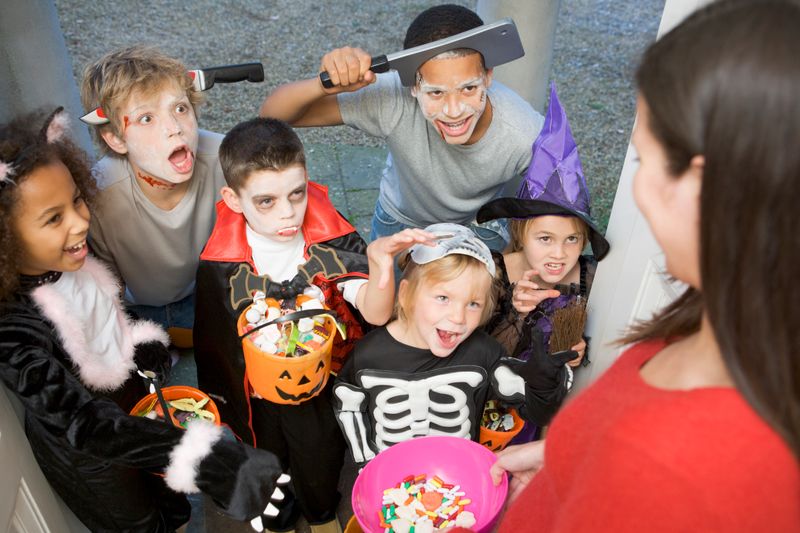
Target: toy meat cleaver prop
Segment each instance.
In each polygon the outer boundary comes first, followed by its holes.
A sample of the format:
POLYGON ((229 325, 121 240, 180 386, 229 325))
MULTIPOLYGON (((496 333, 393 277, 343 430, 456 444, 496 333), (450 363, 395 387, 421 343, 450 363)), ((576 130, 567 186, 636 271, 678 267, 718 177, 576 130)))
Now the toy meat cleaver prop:
MULTIPOLYGON (((416 81, 416 72, 423 63, 441 53, 451 50, 462 48, 474 49, 483 55, 484 64, 487 69, 515 60, 525 54, 515 25, 512 19, 506 18, 446 38, 391 54, 372 57, 370 70, 376 73, 383 73, 393 69, 398 72, 403 86, 413 86, 416 81)), ((327 72, 320 72, 320 79, 325 89, 334 87, 327 72)))
MULTIPOLYGON (((233 83, 241 81, 260 82, 264 81, 264 74, 263 65, 259 62, 213 67, 187 71, 192 80, 194 89, 201 92, 209 89, 216 83, 233 83)), ((109 122, 103 109, 99 107, 81 117, 80 120, 86 124, 98 126, 109 122)))

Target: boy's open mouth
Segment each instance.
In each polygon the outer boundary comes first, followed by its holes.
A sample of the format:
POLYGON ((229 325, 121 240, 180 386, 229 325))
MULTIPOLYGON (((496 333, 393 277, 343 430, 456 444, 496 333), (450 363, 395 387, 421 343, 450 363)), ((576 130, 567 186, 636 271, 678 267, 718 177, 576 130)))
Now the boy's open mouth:
POLYGON ((436 330, 441 344, 443 348, 448 349, 452 349, 456 347, 461 334, 437 328, 436 330))
POLYGON ((469 129, 472 120, 474 116, 472 115, 462 120, 455 122, 445 122, 437 119, 437 124, 438 124, 441 132, 450 137, 458 137, 467 133, 469 129))
POLYGON ((299 227, 295 226, 290 227, 281 229, 276 232, 279 236, 293 236, 297 234, 299 230, 299 227))
POLYGON ((173 151, 168 158, 170 163, 175 171, 181 174, 186 174, 192 172, 194 159, 192 153, 187 146, 181 146, 173 151))

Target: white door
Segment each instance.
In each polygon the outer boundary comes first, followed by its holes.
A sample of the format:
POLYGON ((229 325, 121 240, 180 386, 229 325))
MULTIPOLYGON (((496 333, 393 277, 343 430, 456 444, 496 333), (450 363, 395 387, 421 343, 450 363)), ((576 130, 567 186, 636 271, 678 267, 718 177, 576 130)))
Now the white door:
POLYGON ((55 494, 44 477, 35 460, 31 451, 20 420, 14 407, 20 407, 16 400, 12 403, 8 392, 0 385, 0 526, 5 532, 14 533, 81 532, 88 531, 55 494))
MULTIPOLYGON (((672 284, 665 275, 663 255, 654 240, 646 222, 636 207, 632 195, 632 179, 638 164, 633 160, 635 153, 629 144, 606 234, 611 246, 611 252, 598 266, 588 303, 589 316, 587 326, 587 335, 592 338, 590 356, 593 363, 578 373, 576 377, 576 389, 582 388, 595 379, 615 361, 621 350, 611 344, 634 319, 647 318, 682 292, 682 287, 672 284)), ((658 33, 659 37, 690 14, 709 0, 667 0, 658 33)))

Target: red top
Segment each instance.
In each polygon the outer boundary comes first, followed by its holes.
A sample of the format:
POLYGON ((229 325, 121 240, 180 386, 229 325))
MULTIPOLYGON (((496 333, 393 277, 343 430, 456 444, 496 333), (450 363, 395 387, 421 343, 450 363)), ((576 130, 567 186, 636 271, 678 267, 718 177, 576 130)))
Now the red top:
POLYGON ((548 431, 544 467, 509 509, 501 524, 499 532, 541 532, 718 531, 800 532, 800 467, 787 446, 769 426, 761 420, 735 388, 713 387, 682 391, 653 388, 641 379, 639 369, 664 346, 663 342, 647 342, 630 348, 596 383, 562 409, 548 431))

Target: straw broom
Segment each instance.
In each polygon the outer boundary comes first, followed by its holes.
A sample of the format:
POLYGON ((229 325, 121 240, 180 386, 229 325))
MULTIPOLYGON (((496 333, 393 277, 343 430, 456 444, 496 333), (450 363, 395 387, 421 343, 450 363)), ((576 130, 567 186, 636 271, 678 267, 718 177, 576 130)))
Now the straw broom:
POLYGON ((562 351, 569 350, 581 341, 587 317, 586 304, 586 298, 579 297, 563 308, 559 309, 554 312, 552 319, 553 330, 550 339, 550 354, 562 351))

